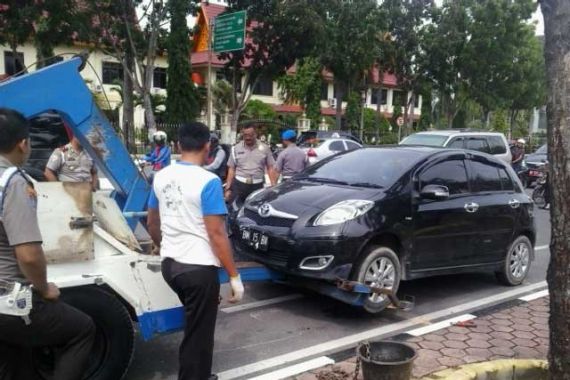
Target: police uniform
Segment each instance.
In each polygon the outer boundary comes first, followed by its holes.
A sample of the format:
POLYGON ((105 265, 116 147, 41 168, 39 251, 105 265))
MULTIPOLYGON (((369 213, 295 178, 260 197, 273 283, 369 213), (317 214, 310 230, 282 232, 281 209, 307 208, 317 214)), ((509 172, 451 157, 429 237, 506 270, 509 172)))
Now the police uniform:
POLYGON ((92 178, 92 174, 95 169, 93 161, 89 156, 84 149, 77 151, 74 149, 71 143, 70 143, 61 148, 56 149, 51 155, 46 167, 57 174, 58 180, 62 182, 91 182, 92 178))
POLYGON ((248 195, 257 190, 263 188, 265 179, 265 171, 266 167, 272 167, 276 164, 269 146, 257 140, 253 147, 249 147, 243 141, 233 146, 228 163, 228 167, 235 169, 235 177, 232 186, 232 190, 234 198, 241 202, 245 201, 248 195))
POLYGON ((279 172, 284 180, 290 179, 293 175, 297 174, 305 169, 307 165, 307 157, 304 151, 295 144, 289 144, 287 148, 280 153, 278 157, 275 165, 275 169, 279 172))
MULTIPOLYGON (((61 301, 47 301, 31 289, 32 310, 25 317, 14 315, 10 309, 0 308, 0 379, 30 379, 31 364, 24 361, 30 358, 22 354, 28 352, 30 348, 58 346, 58 362, 55 367, 54 378, 68 380, 81 379, 94 339, 95 327, 90 317, 61 301)), ((24 244, 34 243, 41 244, 42 240, 37 219, 37 197, 31 181, 23 172, 16 168, 6 159, 0 155, 0 298, 10 296, 10 289, 16 288, 27 289, 30 283, 19 267, 14 247, 24 244)))

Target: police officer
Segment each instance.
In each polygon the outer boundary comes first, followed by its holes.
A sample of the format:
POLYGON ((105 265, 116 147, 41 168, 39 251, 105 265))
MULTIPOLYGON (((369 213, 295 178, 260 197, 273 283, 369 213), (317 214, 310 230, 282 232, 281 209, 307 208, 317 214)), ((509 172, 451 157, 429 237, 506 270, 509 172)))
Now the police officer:
POLYGON ((206 164, 203 168, 215 174, 223 180, 225 180, 227 173, 227 161, 226 153, 223 148, 219 143, 219 139, 216 134, 212 133, 210 136, 210 147, 207 158, 206 164))
POLYGON ((274 181, 276 182, 280 174, 283 180, 288 180, 294 175, 304 170, 308 164, 307 157, 304 151, 299 148, 296 144, 296 133, 292 130, 288 129, 282 133, 282 140, 285 148, 279 155, 276 162, 274 170, 274 181))
POLYGON ((229 201, 237 200, 240 204, 244 202, 248 195, 257 190, 263 188, 265 180, 265 172, 268 172, 271 184, 275 184, 275 176, 273 172, 273 167, 275 163, 271 150, 267 145, 258 140, 255 128, 252 124, 242 129, 242 135, 243 141, 235 145, 232 149, 228 163, 228 174, 226 184, 226 199, 229 201))
POLYGON ((31 363, 22 362, 26 356, 21 354, 31 348, 57 346, 53 378, 60 380, 78 380, 82 378, 95 336, 95 325, 89 316, 59 300, 60 292, 56 285, 47 282, 46 269, 46 260, 42 247, 42 237, 39 230, 36 207, 37 199, 32 183, 25 173, 19 169, 30 156, 29 125, 25 118, 16 111, 0 108, 0 298, 5 298, 0 301, 0 379, 30 379, 31 363), (6 297, 18 297, 17 307, 10 307, 6 297), (26 296, 32 295, 31 311, 26 296))
POLYGON ((98 185, 97 172, 96 168, 92 160, 82 147, 78 139, 74 136, 68 144, 61 148, 57 148, 51 155, 44 172, 45 177, 49 181, 74 182, 90 182, 93 191, 97 190, 98 185))

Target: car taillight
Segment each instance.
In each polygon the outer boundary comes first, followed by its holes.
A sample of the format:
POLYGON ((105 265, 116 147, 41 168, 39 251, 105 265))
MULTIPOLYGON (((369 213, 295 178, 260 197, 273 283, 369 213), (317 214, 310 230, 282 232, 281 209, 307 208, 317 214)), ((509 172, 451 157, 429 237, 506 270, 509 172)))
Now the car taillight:
POLYGON ((316 151, 312 148, 310 148, 307 153, 307 156, 310 157, 317 157, 317 155, 316 151))

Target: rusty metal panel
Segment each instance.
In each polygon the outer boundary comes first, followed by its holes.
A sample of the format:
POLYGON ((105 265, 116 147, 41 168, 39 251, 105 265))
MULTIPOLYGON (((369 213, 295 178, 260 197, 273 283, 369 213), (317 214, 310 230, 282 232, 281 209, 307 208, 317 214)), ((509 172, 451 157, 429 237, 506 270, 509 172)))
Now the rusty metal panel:
POLYGON ((95 193, 93 200, 93 210, 99 226, 119 241, 124 244, 130 249, 137 252, 142 252, 141 247, 136 237, 129 226, 125 217, 115 201, 103 193, 95 193))
POLYGON ((90 183, 80 183, 44 182, 35 184, 38 194, 38 218, 43 240, 43 248, 49 263, 57 263, 92 260, 94 256, 93 244, 93 218, 92 195, 90 183))

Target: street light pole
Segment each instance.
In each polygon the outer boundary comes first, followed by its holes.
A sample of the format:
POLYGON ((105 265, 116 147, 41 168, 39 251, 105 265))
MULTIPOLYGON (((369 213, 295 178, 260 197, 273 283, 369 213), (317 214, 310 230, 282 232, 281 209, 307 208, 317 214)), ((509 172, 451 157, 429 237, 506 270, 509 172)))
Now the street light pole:
POLYGON ((208 127, 211 131, 213 129, 211 124, 212 114, 212 88, 211 90, 212 82, 211 78, 212 74, 212 63, 211 65, 212 57, 212 45, 213 30, 215 26, 215 18, 210 18, 209 23, 208 49, 208 57, 207 80, 207 123, 206 123, 208 127))

